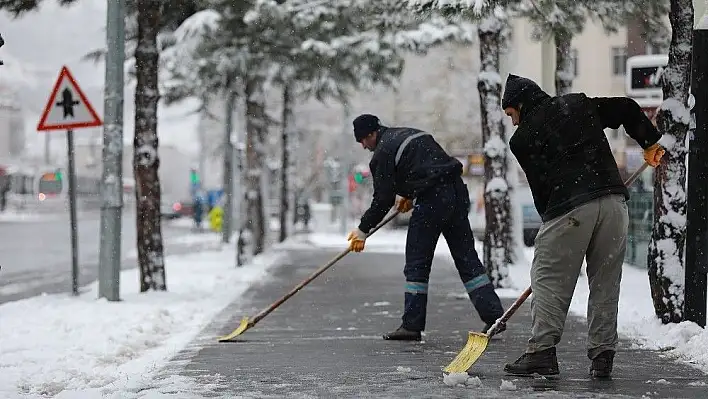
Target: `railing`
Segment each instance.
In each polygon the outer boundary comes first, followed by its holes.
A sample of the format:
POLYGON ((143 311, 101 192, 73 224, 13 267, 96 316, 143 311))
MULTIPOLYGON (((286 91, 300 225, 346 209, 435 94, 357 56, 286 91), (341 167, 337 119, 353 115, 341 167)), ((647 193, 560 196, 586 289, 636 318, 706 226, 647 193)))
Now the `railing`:
POLYGON ((630 192, 631 197, 628 203, 629 222, 627 250, 625 256, 626 263, 641 267, 646 267, 648 246, 652 230, 653 220, 653 192, 630 192))

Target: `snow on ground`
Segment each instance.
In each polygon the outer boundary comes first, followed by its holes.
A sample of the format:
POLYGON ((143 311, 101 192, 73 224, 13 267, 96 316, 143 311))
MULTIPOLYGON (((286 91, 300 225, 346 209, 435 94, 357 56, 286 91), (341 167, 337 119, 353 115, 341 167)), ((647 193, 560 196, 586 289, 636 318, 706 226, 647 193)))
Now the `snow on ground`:
POLYGON ((23 397, 92 398, 112 396, 121 398, 159 369, 199 333, 204 326, 227 305, 238 298, 251 284, 267 276, 271 267, 281 261, 284 252, 271 250, 244 267, 236 268, 234 251, 232 248, 167 258, 167 276, 168 292, 138 293, 138 269, 126 270, 121 273, 121 302, 116 303, 97 298, 97 284, 90 284, 88 292, 76 298, 64 295, 46 295, 4 304, 0 308, 0 397, 7 399, 23 397))
POLYGON ((5 222, 45 222, 49 218, 53 219, 57 219, 60 217, 56 215, 50 215, 33 212, 27 212, 15 211, 14 210, 10 211, 0 212, 0 223, 5 222))
MULTIPOLYGON (((163 398, 166 392, 195 392, 195 383, 175 375, 156 383, 152 378, 170 358, 183 348, 226 306, 235 300, 253 283, 267 276, 271 267, 281 262, 287 252, 277 250, 305 245, 341 249, 346 247, 345 236, 339 233, 310 233, 305 239, 283 243, 242 268, 234 267, 235 255, 232 248, 167 258, 168 292, 138 293, 138 269, 121 272, 121 302, 113 303, 97 299, 97 285, 88 285, 86 293, 76 298, 63 295, 46 295, 0 305, 0 397, 9 399, 30 397, 81 398, 163 398)), ((646 271, 625 265, 620 304, 620 332, 634 341, 638 347, 663 350, 708 372, 708 334, 691 323, 663 326, 654 318, 646 271)), ((405 248, 405 230, 382 230, 367 240, 366 252, 403 253, 405 248)), ((502 297, 516 297, 529 283, 529 268, 533 250, 526 248, 523 259, 509 270, 513 288, 497 290, 502 297)), ((571 307, 573 313, 584 316, 587 304, 587 279, 581 275, 571 307)), ((450 257, 446 242, 441 237, 437 249, 437 256, 450 257)), ((512 385, 502 385, 499 389, 515 389, 512 385)), ((453 377, 445 384, 459 384, 453 377)), ((469 379, 463 383, 474 385, 469 379)))
MULTIPOLYGON (((691 322, 684 322, 679 324, 663 325, 654 315, 654 310, 651 298, 647 270, 625 264, 623 274, 619 307, 618 330, 621 335, 632 340, 638 348, 661 350, 667 355, 683 360, 708 373, 708 331, 691 322)), ((386 230, 382 229, 367 239, 365 251, 387 253, 404 253, 406 230, 386 230)), ((513 288, 497 289, 498 294, 503 297, 518 297, 530 284, 530 264, 533 257, 533 248, 525 248, 524 252, 525 258, 509 269, 513 288)), ((586 317, 589 290, 587 278, 583 273, 578 281, 570 310, 574 315, 586 317)), ((320 232, 309 234, 308 243, 323 248, 346 248, 346 238, 340 234, 320 232)), ((452 260, 444 237, 441 237, 436 248, 436 256, 442 256, 452 260)), ((482 254, 482 244, 477 241, 476 246, 478 253, 482 254)), ((459 293, 449 293, 454 296, 459 293)))

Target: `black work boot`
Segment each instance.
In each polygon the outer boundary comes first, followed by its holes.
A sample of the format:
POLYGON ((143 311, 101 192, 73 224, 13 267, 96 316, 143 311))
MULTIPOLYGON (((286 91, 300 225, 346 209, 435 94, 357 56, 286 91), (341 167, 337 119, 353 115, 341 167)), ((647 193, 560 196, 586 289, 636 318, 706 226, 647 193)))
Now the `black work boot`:
MULTIPOLYGON (((499 334, 505 331, 507 327, 506 328, 506 323, 500 323, 498 330, 494 333, 496 334, 494 335, 499 334)), ((484 334, 486 334, 493 325, 493 323, 489 324, 486 324, 482 331, 480 331, 484 334)))
POLYGON ((505 365, 504 370, 507 374, 518 376, 530 376, 537 374, 544 376, 555 376, 559 374, 558 364, 556 354, 556 348, 554 347, 542 351, 533 353, 525 353, 513 363, 505 365))
POLYGON ((615 354, 615 352, 611 350, 607 350, 602 352, 593 359, 590 369, 590 376, 597 378, 610 378, 612 373, 613 365, 613 361, 615 354))
POLYGON ((401 327, 390 333, 384 334, 383 337, 386 340, 392 340, 413 341, 421 341, 421 332, 415 331, 411 331, 406 329, 401 326, 401 327))

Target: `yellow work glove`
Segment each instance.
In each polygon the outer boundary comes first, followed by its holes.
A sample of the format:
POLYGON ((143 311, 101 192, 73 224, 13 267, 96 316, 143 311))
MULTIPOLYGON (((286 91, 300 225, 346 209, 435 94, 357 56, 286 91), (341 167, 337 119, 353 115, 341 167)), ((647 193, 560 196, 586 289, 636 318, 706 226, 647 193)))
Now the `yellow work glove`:
POLYGON ((665 150, 658 144, 660 143, 656 143, 651 146, 645 149, 643 153, 644 159, 650 166, 654 167, 658 166, 662 157, 665 153, 665 150))
POLYGON ((409 211, 413 208, 413 201, 409 199, 402 197, 401 197, 397 200, 396 205, 396 209, 401 213, 405 213, 409 211))
POLYGON ((367 237, 366 234, 357 228, 349 233, 347 239, 349 242, 349 249, 354 252, 359 252, 363 251, 365 245, 365 241, 367 237))

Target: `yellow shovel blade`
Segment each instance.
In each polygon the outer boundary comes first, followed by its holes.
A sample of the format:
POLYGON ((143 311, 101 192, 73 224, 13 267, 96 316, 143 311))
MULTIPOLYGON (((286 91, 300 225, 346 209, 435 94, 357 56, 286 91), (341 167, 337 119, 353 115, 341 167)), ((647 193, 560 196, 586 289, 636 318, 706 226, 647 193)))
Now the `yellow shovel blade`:
POLYGON ((449 373, 464 373, 475 363, 485 350, 489 342, 490 338, 488 335, 470 331, 468 336, 468 340, 466 344, 463 348, 448 366, 444 368, 444 372, 449 373))
POLYGON ((234 331, 227 335, 223 336, 218 339, 219 342, 226 342, 231 340, 238 336, 247 330, 250 326, 249 322, 248 317, 243 317, 239 325, 234 331))

